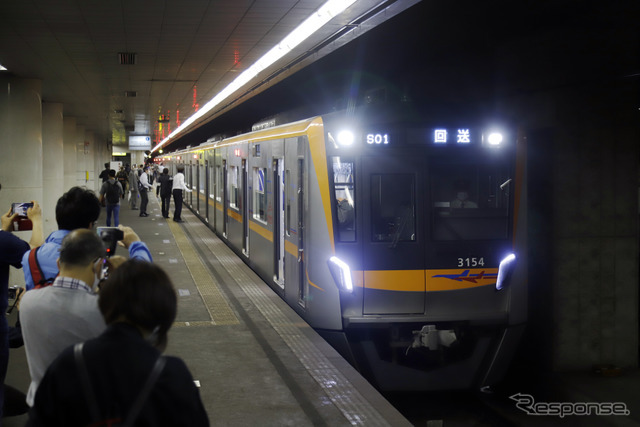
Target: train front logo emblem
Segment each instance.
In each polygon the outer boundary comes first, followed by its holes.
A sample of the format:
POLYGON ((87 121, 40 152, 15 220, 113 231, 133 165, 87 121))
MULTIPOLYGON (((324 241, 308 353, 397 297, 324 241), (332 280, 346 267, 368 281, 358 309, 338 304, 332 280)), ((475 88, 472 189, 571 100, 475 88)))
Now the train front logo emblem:
POLYGON ((445 278, 456 281, 460 282, 464 281, 474 283, 478 283, 478 280, 490 280, 496 280, 498 275, 497 273, 493 273, 485 274, 484 270, 477 274, 469 274, 470 270, 465 270, 459 274, 451 274, 435 275, 431 277, 436 278, 445 278))

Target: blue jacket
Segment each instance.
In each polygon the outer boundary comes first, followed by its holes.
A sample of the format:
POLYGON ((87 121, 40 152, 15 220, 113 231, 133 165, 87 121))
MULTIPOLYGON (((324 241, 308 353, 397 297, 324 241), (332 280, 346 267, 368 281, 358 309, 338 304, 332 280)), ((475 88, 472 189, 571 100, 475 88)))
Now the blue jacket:
MULTIPOLYGON (((54 279, 58 274, 57 260, 59 257, 60 248, 63 238, 71 231, 67 230, 58 230, 51 233, 37 252, 37 259, 43 273, 44 279, 54 279)), ((132 243, 129 249, 129 257, 151 262, 153 261, 150 252, 145 243, 138 241, 132 243)), ((34 288, 34 284, 29 265, 29 250, 23 255, 22 262, 22 266, 24 274, 26 291, 34 288)))

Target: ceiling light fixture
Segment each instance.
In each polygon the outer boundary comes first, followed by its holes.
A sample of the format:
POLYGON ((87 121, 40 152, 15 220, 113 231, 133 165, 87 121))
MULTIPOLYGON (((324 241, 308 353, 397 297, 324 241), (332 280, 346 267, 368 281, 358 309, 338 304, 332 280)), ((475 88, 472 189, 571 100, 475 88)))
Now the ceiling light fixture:
POLYGON ((304 21, 281 41, 253 64, 189 118, 151 150, 151 152, 158 150, 196 121, 233 94, 233 93, 247 84, 262 71, 283 57, 336 16, 352 5, 357 0, 329 0, 315 12, 304 21))
POLYGON ((7 71, 7 68, 6 68, 0 64, 0 71, 7 71))

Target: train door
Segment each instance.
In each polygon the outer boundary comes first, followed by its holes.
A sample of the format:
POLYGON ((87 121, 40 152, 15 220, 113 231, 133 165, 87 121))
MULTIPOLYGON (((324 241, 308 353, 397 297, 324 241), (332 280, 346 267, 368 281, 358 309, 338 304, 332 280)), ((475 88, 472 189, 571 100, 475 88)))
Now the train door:
MULTIPOLYGON (((188 165, 188 184, 189 188, 193 189, 193 165, 191 160, 188 165)), ((188 203, 191 208, 193 208, 193 191, 189 192, 185 192, 188 196, 188 203)))
POLYGON ((274 245, 274 281, 282 288, 284 288, 284 261, 285 242, 284 219, 285 215, 284 208, 285 204, 284 189, 284 160, 281 158, 273 158, 273 187, 274 237, 273 241, 274 245))
POLYGON ((299 286, 298 293, 298 302, 300 306, 306 307, 307 287, 305 273, 304 248, 304 229, 305 225, 304 218, 304 209, 305 205, 304 200, 305 195, 304 188, 304 177, 305 179, 304 169, 305 165, 304 158, 298 158, 297 167, 297 181, 296 185, 297 191, 297 232, 298 240, 297 244, 298 252, 298 282, 299 286))
POLYGON ((363 192, 361 193, 364 216, 363 232, 364 302, 364 314, 396 314, 423 313, 425 309, 425 299, 426 283, 424 267, 425 253, 424 208, 425 188, 423 176, 426 172, 412 157, 389 156, 384 158, 380 157, 364 157, 362 166, 363 176, 363 192))
POLYGON ((222 196, 223 206, 223 223, 222 232, 224 237, 227 238, 228 210, 229 202, 228 177, 228 170, 227 161, 223 159, 222 164, 223 185, 222 188, 223 192, 222 196))
POLYGON ((195 196, 196 213, 200 214, 200 200, 201 188, 200 181, 201 177, 200 168, 200 161, 197 161, 194 165, 196 177, 195 178, 195 187, 192 187, 193 191, 193 193, 196 193, 195 196))
POLYGON ((205 214, 205 218, 208 224, 210 222, 209 217, 209 200, 211 199, 210 174, 209 160, 205 159, 204 164, 204 172, 205 176, 204 181, 205 187, 204 192, 205 214))
POLYGON ((249 198, 248 195, 248 179, 247 160, 242 158, 241 179, 241 183, 242 187, 240 192, 239 205, 242 218, 242 250, 245 255, 248 256, 249 250, 249 226, 248 203, 249 198))

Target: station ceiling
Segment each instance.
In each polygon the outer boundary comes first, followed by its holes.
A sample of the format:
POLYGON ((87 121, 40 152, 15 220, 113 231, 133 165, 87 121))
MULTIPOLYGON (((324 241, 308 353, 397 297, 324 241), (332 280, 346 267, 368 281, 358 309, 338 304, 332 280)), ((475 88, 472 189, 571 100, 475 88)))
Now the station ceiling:
MULTIPOLYGON (((0 2, 0 64, 16 77, 42 80, 42 101, 62 103, 65 116, 77 117, 77 123, 116 146, 127 146, 128 135, 149 135, 160 140, 195 112, 323 5, 326 0, 138 0, 127 1, 25 0, 0 2)), ((204 123, 244 99, 248 98, 410 6, 418 0, 381 1, 377 0, 358 0, 287 55, 260 73, 245 87, 232 95, 197 122, 204 123)))

